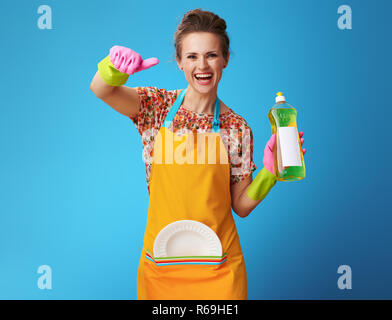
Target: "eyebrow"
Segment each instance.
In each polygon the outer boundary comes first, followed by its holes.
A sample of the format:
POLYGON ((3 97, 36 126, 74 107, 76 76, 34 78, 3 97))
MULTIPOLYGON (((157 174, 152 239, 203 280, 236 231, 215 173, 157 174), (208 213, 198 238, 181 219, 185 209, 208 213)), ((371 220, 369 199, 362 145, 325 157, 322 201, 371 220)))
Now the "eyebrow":
MULTIPOLYGON (((184 54, 187 54, 185 55, 191 54, 195 54, 195 55, 199 53, 192 52, 188 52, 184 54)), ((210 51, 205 54, 215 53, 218 51, 210 51)))

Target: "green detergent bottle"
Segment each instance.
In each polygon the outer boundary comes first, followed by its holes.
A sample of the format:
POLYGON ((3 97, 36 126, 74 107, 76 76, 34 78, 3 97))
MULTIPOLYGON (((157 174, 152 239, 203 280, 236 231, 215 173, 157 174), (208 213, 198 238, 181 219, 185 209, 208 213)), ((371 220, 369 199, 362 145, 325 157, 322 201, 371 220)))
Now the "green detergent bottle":
POLYGON ((286 103, 286 99, 281 92, 277 92, 276 103, 270 110, 268 115, 271 125, 273 134, 276 134, 276 141, 274 149, 274 165, 276 178, 280 181, 295 181, 305 179, 305 166, 301 143, 297 127, 297 109, 286 103))

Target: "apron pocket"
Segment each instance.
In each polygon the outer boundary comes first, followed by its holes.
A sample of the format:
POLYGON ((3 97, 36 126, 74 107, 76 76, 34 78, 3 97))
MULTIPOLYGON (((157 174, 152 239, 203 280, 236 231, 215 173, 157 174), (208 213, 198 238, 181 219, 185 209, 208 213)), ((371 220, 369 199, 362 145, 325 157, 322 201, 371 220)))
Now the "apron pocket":
POLYGON ((147 250, 145 256, 143 268, 144 270, 144 279, 147 299, 178 300, 200 300, 205 299, 212 300, 231 299, 233 286, 233 273, 229 267, 227 261, 227 254, 220 256, 188 256, 174 257, 156 258, 147 250))
POLYGON ((170 257, 154 258, 150 251, 148 249, 146 252, 145 258, 153 262, 158 266, 179 265, 220 265, 227 261, 227 254, 220 256, 190 256, 170 257))

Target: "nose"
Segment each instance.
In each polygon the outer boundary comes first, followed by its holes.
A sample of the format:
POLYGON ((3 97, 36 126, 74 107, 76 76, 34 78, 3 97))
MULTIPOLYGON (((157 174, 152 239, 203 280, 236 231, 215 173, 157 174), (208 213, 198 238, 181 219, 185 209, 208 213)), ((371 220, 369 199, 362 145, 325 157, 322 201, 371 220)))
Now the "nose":
POLYGON ((199 60, 198 67, 202 70, 207 68, 208 66, 207 60, 206 57, 202 56, 199 60))

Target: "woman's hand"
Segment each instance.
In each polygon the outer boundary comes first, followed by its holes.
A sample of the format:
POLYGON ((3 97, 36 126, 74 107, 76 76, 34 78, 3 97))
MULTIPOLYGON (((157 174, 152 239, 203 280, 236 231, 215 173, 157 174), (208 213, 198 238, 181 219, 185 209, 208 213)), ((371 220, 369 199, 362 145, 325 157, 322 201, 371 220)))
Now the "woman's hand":
MULTIPOLYGON (((264 150, 263 164, 266 169, 273 174, 275 174, 274 165, 273 149, 275 145, 276 141, 276 134, 273 134, 270 139, 267 143, 264 150)), ((302 130, 299 134, 301 143, 301 146, 304 156, 306 152, 306 148, 302 148, 302 146, 304 142, 303 134, 302 130)))
POLYGON ((115 68, 119 71, 126 74, 130 75, 137 72, 147 69, 155 65, 159 62, 157 58, 151 58, 144 60, 142 58, 139 54, 132 50, 126 47, 120 46, 113 46, 110 50, 110 60, 115 68))

